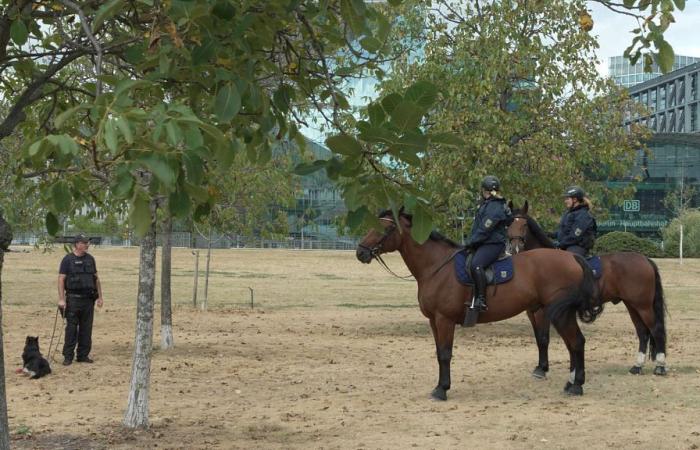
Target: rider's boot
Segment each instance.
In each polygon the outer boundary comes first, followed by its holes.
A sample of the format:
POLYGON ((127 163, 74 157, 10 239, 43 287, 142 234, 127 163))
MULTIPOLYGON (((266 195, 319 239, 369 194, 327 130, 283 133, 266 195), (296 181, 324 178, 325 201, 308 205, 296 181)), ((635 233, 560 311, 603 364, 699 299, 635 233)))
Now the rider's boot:
POLYGON ((486 288, 487 284, 486 275, 482 267, 476 267, 472 272, 474 280, 475 298, 474 307, 480 311, 487 311, 486 298, 486 288))

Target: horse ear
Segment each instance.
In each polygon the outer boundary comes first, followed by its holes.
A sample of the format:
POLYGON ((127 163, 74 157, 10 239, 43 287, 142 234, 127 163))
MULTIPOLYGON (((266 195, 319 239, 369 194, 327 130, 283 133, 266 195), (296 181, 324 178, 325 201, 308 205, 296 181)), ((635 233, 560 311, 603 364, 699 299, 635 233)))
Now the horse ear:
POLYGON ((526 200, 522 209, 523 214, 527 214, 529 206, 528 203, 528 201, 526 200))
POLYGON ((513 210, 514 209, 513 204, 511 199, 510 201, 509 199, 508 204, 509 209, 513 210))

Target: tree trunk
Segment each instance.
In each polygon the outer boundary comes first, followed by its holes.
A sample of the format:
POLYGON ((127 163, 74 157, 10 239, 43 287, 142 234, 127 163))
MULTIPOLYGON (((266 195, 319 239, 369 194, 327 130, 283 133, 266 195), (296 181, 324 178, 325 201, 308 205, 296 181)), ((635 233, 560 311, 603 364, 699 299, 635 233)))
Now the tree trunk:
POLYGON ((127 428, 148 427, 149 403, 150 372, 153 338, 154 300, 156 250, 155 223, 152 222, 149 230, 143 237, 141 241, 137 314, 136 321, 135 344, 129 395, 127 407, 124 417, 123 423, 127 428))
POLYGON ((172 217, 167 217, 164 222, 163 231, 162 254, 161 281, 161 349, 166 350, 174 347, 174 342, 172 330, 172 314, 171 275, 172 245, 172 217))
POLYGON ((10 447, 9 428, 5 384, 4 349, 2 323, 2 277, 1 277, 4 259, 4 253, 6 248, 12 240, 12 232, 0 213, 0 450, 8 450, 10 447))

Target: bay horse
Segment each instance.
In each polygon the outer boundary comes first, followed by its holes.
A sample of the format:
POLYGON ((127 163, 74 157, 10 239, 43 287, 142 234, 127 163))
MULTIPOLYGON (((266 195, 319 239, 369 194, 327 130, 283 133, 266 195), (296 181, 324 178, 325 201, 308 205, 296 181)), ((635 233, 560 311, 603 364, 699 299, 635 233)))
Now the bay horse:
MULTIPOLYGON (((562 337, 570 353, 571 373, 564 389, 567 395, 582 395, 585 378, 584 355, 585 339, 576 320, 576 316, 587 322, 592 322, 601 311, 593 302, 596 297, 592 272, 583 259, 573 254, 547 249, 542 249, 513 256, 514 276, 510 281, 497 286, 489 285, 487 289, 488 310, 479 314, 478 323, 500 321, 514 316, 537 305, 546 307, 551 322, 562 337)), ((428 318, 435 342, 439 372, 438 383, 431 395, 436 400, 446 400, 451 384, 450 370, 455 326, 463 322, 472 293, 471 287, 463 285, 458 281, 453 264, 447 264, 464 248, 434 231, 424 244, 418 244, 411 236, 412 216, 401 212, 395 217, 390 210, 379 215, 382 231, 371 229, 357 246, 356 257, 360 262, 369 264, 374 258, 382 263, 381 254, 396 251, 400 253, 406 265, 417 282, 419 307, 423 315, 428 318)))
MULTIPOLYGON (((641 374, 646 355, 648 344, 652 361, 656 362, 654 375, 666 375, 665 360, 666 335, 665 322, 666 306, 658 267, 652 260, 638 252, 614 252, 600 255, 602 267, 601 275, 597 283, 598 292, 601 297, 597 303, 602 305, 606 302, 618 303, 623 302, 627 309, 638 336, 639 344, 636 364, 628 371, 633 374, 641 374)), ((535 249, 556 247, 534 218, 528 215, 529 206, 527 200, 522 208, 517 209, 509 202, 514 219, 507 232, 512 251, 517 254, 535 249)), ((527 314, 533 328, 539 352, 539 362, 532 375, 537 378, 545 378, 548 370, 548 351, 550 322, 543 310, 528 310, 527 314)))

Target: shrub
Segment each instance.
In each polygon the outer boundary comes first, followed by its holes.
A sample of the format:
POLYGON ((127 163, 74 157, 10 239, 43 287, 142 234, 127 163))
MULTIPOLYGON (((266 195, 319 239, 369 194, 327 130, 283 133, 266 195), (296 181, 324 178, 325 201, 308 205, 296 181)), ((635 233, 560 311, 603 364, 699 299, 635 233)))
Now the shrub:
POLYGON ((632 251, 641 253, 649 257, 659 257, 663 256, 663 252, 653 241, 639 237, 629 232, 614 231, 607 234, 597 239, 594 249, 594 253, 600 254, 605 253, 625 251, 632 251))
POLYGON ((680 217, 673 220, 662 232, 666 255, 670 257, 677 257, 679 254, 680 228, 680 224, 683 224, 683 256, 695 258, 700 257, 700 210, 696 209, 692 209, 684 212, 680 217))

